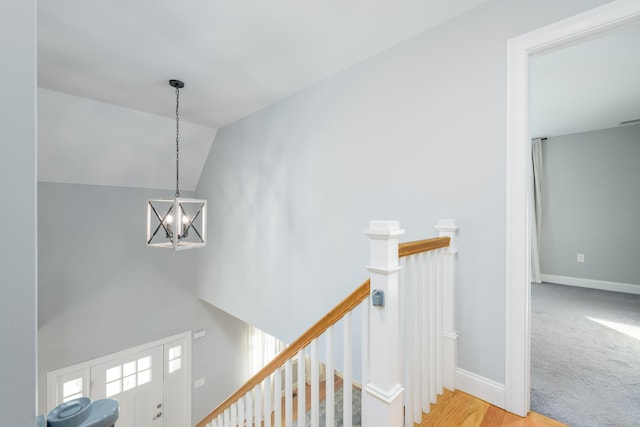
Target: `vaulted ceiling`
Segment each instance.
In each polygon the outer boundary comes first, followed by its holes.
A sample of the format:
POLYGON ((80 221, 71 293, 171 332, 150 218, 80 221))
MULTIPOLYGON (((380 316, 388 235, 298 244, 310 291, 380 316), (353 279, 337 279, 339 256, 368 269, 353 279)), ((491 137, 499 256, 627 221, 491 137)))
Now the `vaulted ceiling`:
MULTIPOLYGON (((181 190, 194 190, 218 129, 388 49, 487 1, 483 0, 384 0, 379 2, 327 0, 307 3, 294 0, 256 1, 189 0, 183 3, 167 0, 60 0, 38 2, 39 181, 171 189, 175 187, 175 95, 167 80, 177 78, 186 82, 180 93, 181 138, 181 190)), ((621 41, 613 35, 540 56, 532 61, 534 84, 532 115, 534 136, 566 133, 595 123, 592 116, 611 112, 618 121, 639 116, 638 103, 640 63, 637 53, 638 29, 621 41), (605 95, 625 96, 626 109, 614 108, 605 95), (599 106, 599 110, 584 111, 587 106, 599 106), (606 73, 614 68, 618 74, 606 73)), ((602 117, 604 124, 615 119, 602 117)))
POLYGON ((183 2, 168 0, 58 0, 38 2, 38 83, 40 87, 39 120, 39 180, 46 181, 157 188, 174 188, 175 97, 168 80, 174 78, 185 81, 185 87, 180 93, 180 113, 185 131, 181 143, 181 172, 184 190, 194 189, 217 128, 228 124, 383 51, 482 3, 487 0, 410 0, 377 2, 328 0, 313 2, 290 0, 257 1, 190 0, 183 2))

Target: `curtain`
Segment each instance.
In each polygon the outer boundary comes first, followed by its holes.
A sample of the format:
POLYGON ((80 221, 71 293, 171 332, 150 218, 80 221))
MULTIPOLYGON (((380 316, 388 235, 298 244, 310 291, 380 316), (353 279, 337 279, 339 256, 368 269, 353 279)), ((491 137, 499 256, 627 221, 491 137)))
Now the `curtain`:
POLYGON ((531 220, 531 281, 541 284, 540 257, 540 239, 542 223, 542 172, 543 168, 542 143, 547 138, 537 138, 532 140, 532 165, 531 220))
POLYGON ((248 336, 248 350, 249 354, 248 361, 248 379, 254 375, 259 371, 286 347, 285 343, 257 328, 250 325, 248 336))

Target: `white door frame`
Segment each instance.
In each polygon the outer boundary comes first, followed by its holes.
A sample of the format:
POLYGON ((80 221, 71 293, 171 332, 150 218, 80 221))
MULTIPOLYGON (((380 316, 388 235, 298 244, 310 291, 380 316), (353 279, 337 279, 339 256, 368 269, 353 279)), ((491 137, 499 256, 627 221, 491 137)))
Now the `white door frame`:
POLYGON ((640 16, 640 0, 618 0, 508 41, 507 106, 507 173, 506 312, 505 403, 505 409, 524 417, 530 410, 530 213, 530 197, 531 193, 530 170, 531 148, 529 126, 529 55, 564 45, 637 20, 640 16))
MULTIPOLYGON (((184 385, 185 394, 181 402, 184 418, 182 424, 186 426, 191 425, 191 354, 192 350, 191 331, 185 331, 185 332, 134 347, 87 361, 71 366, 55 370, 47 373, 47 412, 51 411, 59 402, 59 397, 57 391, 58 378, 74 373, 83 377, 83 381, 88 382, 90 376, 89 372, 92 366, 101 364, 132 354, 140 352, 177 341, 181 341, 183 345, 182 369, 184 369, 184 385)), ((82 391, 87 392, 88 388, 82 391)))

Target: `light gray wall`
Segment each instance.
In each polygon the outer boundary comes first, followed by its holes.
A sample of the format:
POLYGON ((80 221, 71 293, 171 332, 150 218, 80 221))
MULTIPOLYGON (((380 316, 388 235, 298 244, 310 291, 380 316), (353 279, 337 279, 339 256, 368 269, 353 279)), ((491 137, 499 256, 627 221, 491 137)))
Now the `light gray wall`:
POLYGON ((640 285, 640 185, 640 126, 637 125, 549 138, 544 144, 543 207, 543 221, 541 241, 541 270, 545 274, 627 283, 640 285), (577 252, 585 255, 585 263, 576 263, 577 252))
POLYGON ((2 226, 2 241, 0 248, 0 425, 11 427, 32 427, 35 421, 36 409, 36 306, 37 302, 36 277, 36 75, 36 5, 34 0, 3 0, 0 16, 0 50, 2 61, 0 68, 0 171, 0 222, 2 226))
POLYGON ((209 200, 210 245, 201 253, 201 297, 289 343, 367 277, 368 243, 363 231, 371 219, 397 219, 407 231, 406 241, 434 235, 438 218, 455 218, 460 226, 457 299, 460 367, 499 382, 504 382, 505 326, 505 253, 506 99, 507 41, 511 38, 607 2, 602 0, 494 0, 460 17, 218 131, 196 193, 209 200))
POLYGON ((247 324, 196 298, 196 251, 175 251, 145 247, 146 198, 172 197, 173 192, 141 189, 65 184, 39 183, 38 207, 39 245, 39 376, 41 411, 45 410, 46 373, 51 371, 189 330, 206 329, 206 337, 193 342, 193 379, 204 377, 206 382, 204 387, 193 390, 192 420, 198 421, 245 381, 245 355, 247 324))

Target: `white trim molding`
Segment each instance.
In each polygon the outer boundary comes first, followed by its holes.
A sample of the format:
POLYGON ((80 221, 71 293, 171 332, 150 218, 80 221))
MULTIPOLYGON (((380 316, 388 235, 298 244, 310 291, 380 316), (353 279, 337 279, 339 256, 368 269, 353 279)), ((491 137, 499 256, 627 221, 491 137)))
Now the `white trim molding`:
POLYGON ((505 408, 505 385, 468 371, 458 368, 456 372, 456 388, 471 395, 501 408, 505 408))
POLYGON ((369 383, 364 389, 366 392, 387 404, 391 404, 399 397, 404 393, 404 388, 401 384, 397 384, 389 390, 385 390, 373 384, 369 383))
POLYGON ((626 293, 640 295, 640 284, 633 284, 617 282, 607 281, 574 277, 556 275, 546 274, 541 274, 542 281, 555 284, 586 288, 626 293))
POLYGON ((508 41, 507 68, 507 179, 506 195, 507 201, 506 224, 506 300, 505 409, 522 416, 526 416, 530 406, 530 220, 529 204, 531 190, 530 181, 530 162, 531 150, 529 126, 529 56, 565 45, 632 22, 640 17, 640 0, 617 0, 586 12, 523 35, 508 41))

